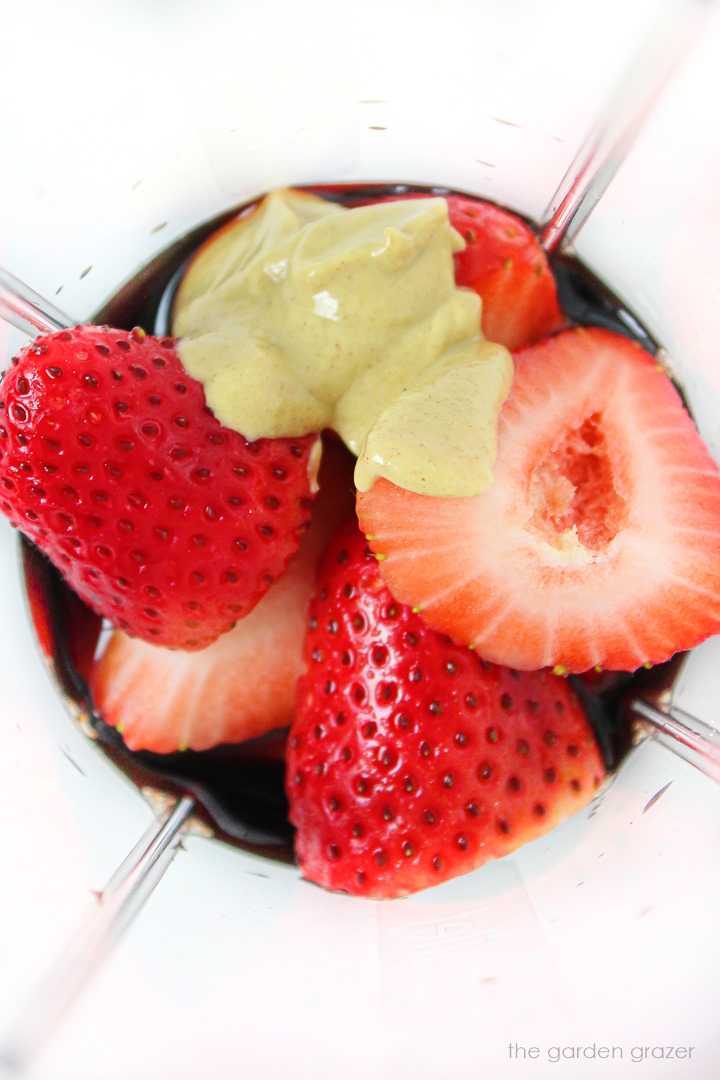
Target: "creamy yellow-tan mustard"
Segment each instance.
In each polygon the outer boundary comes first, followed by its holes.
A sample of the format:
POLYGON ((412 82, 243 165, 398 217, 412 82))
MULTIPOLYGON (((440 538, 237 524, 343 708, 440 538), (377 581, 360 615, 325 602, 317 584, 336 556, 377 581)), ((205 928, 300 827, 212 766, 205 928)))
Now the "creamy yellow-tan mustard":
POLYGON ((269 194, 253 212, 234 221, 202 247, 184 277, 173 311, 173 331, 185 369, 204 386, 207 402, 220 421, 249 438, 298 436, 331 427, 358 457, 355 478, 358 489, 367 490, 379 475, 411 491, 438 496, 477 495, 490 484, 495 460, 497 416, 513 381, 512 359, 505 347, 486 341, 480 333, 481 300, 473 291, 455 286, 453 254, 464 248, 464 241, 449 223, 446 201, 441 198, 389 201, 351 210, 299 191, 285 190, 269 194))

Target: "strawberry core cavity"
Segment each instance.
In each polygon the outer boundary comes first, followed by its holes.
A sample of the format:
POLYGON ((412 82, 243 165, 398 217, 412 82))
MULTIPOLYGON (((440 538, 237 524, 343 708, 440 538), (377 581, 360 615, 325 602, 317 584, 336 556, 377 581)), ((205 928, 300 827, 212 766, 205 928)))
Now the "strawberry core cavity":
POLYGON ((602 425, 603 415, 598 411, 588 416, 580 426, 564 432, 560 440, 531 473, 529 498, 532 511, 531 524, 544 539, 557 548, 566 547, 568 535, 574 535, 582 546, 593 553, 603 551, 621 529, 626 516, 626 501, 618 491, 602 425))

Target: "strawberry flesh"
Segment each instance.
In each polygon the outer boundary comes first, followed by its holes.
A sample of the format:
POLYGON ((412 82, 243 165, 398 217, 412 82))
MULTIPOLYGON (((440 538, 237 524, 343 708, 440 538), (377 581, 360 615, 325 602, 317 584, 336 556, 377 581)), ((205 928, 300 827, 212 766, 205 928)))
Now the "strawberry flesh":
POLYGON ((82 326, 38 339, 19 353, 0 384, 0 510, 49 557, 88 606, 130 634, 159 644, 190 649, 203 647, 246 615, 282 572, 309 521, 318 444, 316 437, 250 441, 221 425, 206 406, 202 386, 185 373, 171 339, 156 340, 141 333, 82 326))
POLYGON ((297 714, 289 740, 287 774, 290 820, 297 827, 296 852, 303 876, 330 889, 381 898, 408 894, 469 871, 544 833, 589 801, 605 774, 601 753, 579 702, 567 681, 545 672, 522 673, 490 664, 431 629, 410 608, 395 601, 380 578, 376 564, 354 518, 336 534, 321 561, 316 592, 310 609, 305 650, 306 672, 299 682, 297 714))

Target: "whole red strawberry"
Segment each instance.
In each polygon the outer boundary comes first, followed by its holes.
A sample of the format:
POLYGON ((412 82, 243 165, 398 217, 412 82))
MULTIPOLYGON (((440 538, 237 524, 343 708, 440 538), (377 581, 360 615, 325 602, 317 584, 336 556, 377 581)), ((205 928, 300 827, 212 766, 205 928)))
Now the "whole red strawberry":
POLYGON ((377 564, 354 520, 339 530, 322 559, 304 647, 307 670, 299 682, 296 715, 288 749, 287 782, 291 822, 297 827, 296 852, 304 876, 328 888, 371 897, 395 897, 437 884, 505 854, 545 832, 588 802, 605 774, 601 754, 581 706, 567 682, 546 672, 520 673, 481 661, 475 654, 427 627, 411 609, 394 601, 378 574, 377 564))
POLYGON ((118 627, 154 643, 190 649, 205 646, 250 611, 285 566, 309 520, 319 444, 315 437, 251 441, 222 426, 207 408, 202 387, 184 372, 172 340, 98 327, 79 327, 40 338, 19 353, 0 384, 0 509, 49 556, 83 600, 118 627))

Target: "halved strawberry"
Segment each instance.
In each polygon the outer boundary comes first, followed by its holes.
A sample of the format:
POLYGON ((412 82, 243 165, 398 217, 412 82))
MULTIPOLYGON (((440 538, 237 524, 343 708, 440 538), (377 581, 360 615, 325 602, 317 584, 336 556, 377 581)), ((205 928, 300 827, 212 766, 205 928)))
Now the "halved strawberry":
POLYGON ((596 666, 630 671, 647 662, 658 663, 720 631, 720 480, 717 466, 699 436, 669 379, 639 346, 607 331, 574 329, 515 354, 516 379, 498 420, 498 456, 492 485, 478 498, 436 499, 403 491, 382 479, 358 498, 359 519, 381 561, 381 573, 396 599, 417 606, 429 624, 474 647, 487 659, 528 670, 557 665, 574 672, 596 666))
POLYGON ((548 830, 591 800, 604 774, 603 760, 585 714, 568 681, 545 672, 521 673, 492 665, 429 628, 410 608, 393 601, 353 517, 332 539, 319 567, 318 588, 310 608, 305 653, 307 669, 298 686, 298 707, 288 746, 287 789, 299 863, 304 876, 328 888, 371 897, 394 897, 435 885, 507 853, 548 830))
POLYGON ((308 522, 320 447, 318 437, 249 440, 220 424, 206 405, 203 386, 186 374, 172 339, 85 325, 38 338, 15 357, 0 386, 0 510, 52 560, 77 594, 94 610, 130 633, 158 644, 191 649, 206 645, 248 613, 274 580, 280 577, 308 522))
POLYGON ((466 249, 455 256, 457 285, 470 287, 481 296, 483 301, 481 325, 486 338, 504 345, 511 350, 536 342, 562 325, 564 320, 557 298, 556 283, 538 239, 526 223, 515 215, 490 203, 458 196, 447 196, 450 223, 466 240, 466 249))
POLYGON ((94 705, 107 723, 119 729, 128 748, 167 753, 183 748, 202 750, 224 742, 241 742, 292 722, 296 682, 302 668, 301 655, 307 607, 312 593, 318 557, 336 526, 352 508, 354 497, 352 474, 354 460, 338 441, 329 439, 323 454, 319 477, 320 490, 313 506, 311 525, 282 577, 236 627, 199 652, 183 652, 162 648, 115 630, 102 656, 96 662, 89 679, 94 705))

